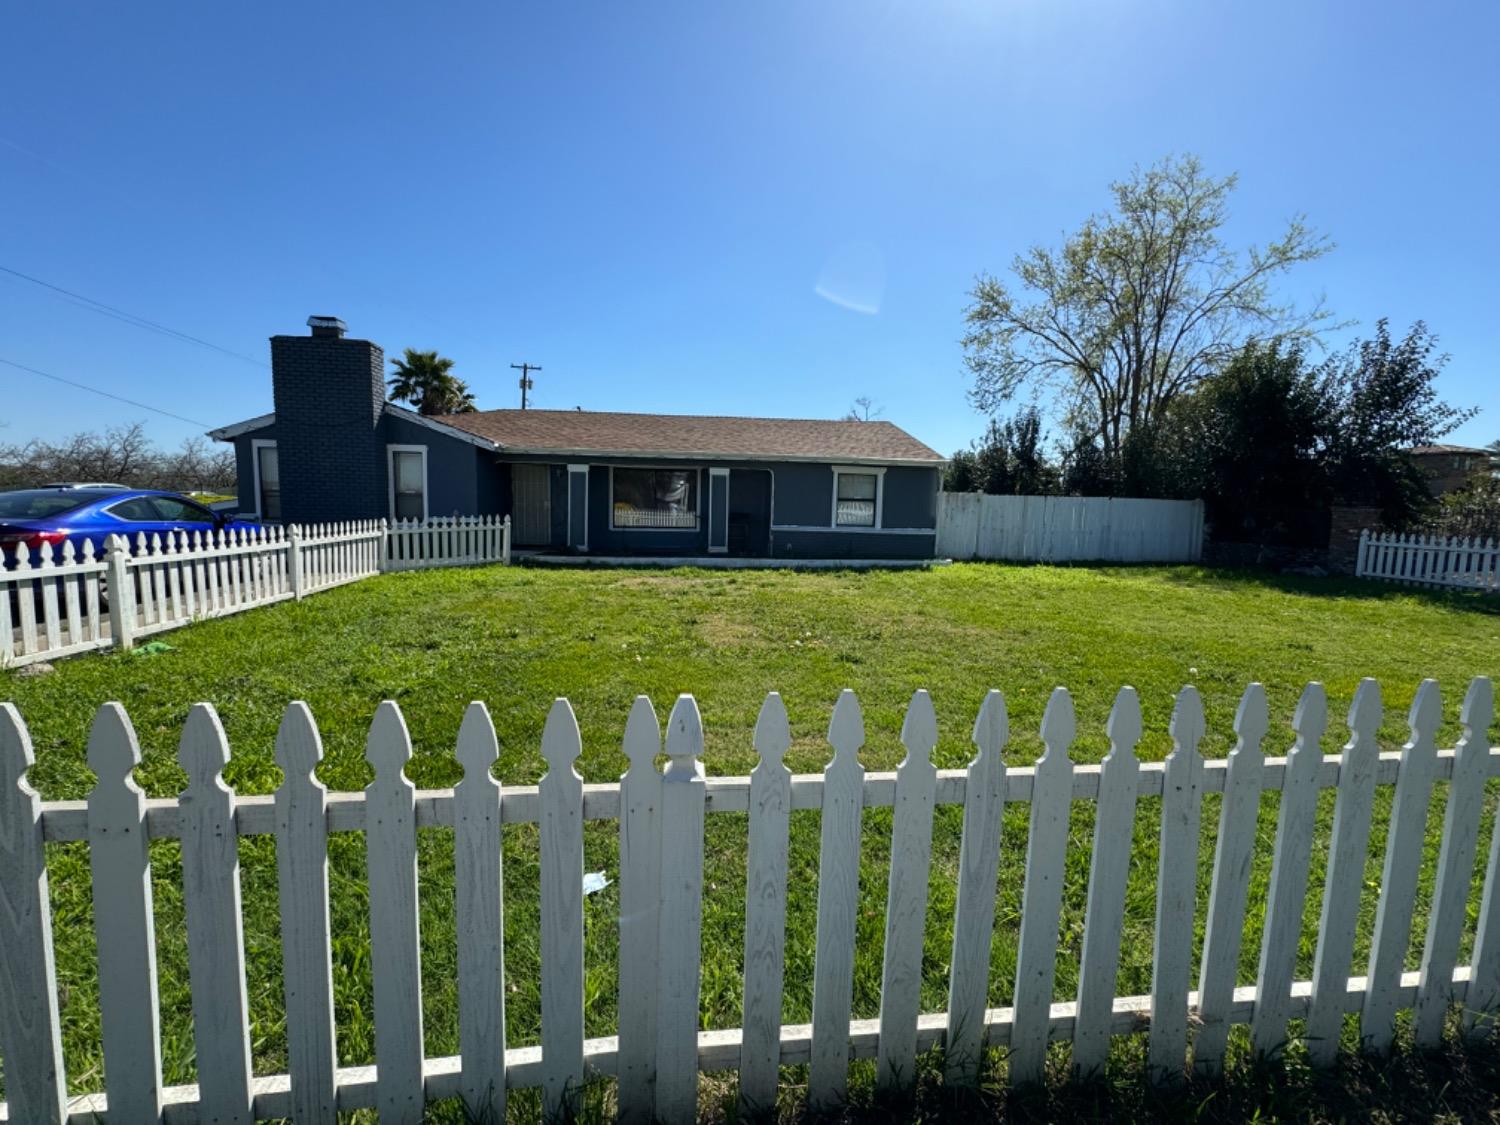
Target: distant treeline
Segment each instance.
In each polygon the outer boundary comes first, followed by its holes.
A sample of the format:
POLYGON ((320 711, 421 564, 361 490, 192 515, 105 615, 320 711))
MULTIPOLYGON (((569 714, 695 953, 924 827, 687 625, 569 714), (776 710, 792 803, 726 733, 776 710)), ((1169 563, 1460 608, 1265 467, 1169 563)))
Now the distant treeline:
POLYGON ((0 445, 0 489, 9 490, 63 482, 104 482, 142 488, 160 488, 181 491, 234 491, 236 479, 235 457, 231 447, 217 448, 201 437, 187 439, 175 450, 163 450, 154 445, 146 434, 143 423, 108 428, 103 433, 81 432, 56 442, 34 439, 23 444, 0 445))

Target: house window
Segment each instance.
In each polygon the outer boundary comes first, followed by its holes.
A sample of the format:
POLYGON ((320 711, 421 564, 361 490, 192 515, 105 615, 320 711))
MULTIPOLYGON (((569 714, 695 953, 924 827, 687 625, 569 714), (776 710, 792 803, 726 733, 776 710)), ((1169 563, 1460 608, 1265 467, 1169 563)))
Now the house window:
POLYGON ((611 472, 612 528, 619 529, 692 530, 699 526, 698 501, 698 471, 689 469, 659 469, 613 468, 611 472))
POLYGON ((262 520, 279 521, 281 517, 281 492, 279 484, 279 463, 277 447, 275 441, 254 441, 253 446, 257 513, 262 520))
POLYGON ((388 445, 391 516, 397 520, 426 520, 428 512, 426 447, 411 445, 388 445))
POLYGON ((880 477, 876 473, 835 470, 835 525, 850 527, 878 527, 880 477))

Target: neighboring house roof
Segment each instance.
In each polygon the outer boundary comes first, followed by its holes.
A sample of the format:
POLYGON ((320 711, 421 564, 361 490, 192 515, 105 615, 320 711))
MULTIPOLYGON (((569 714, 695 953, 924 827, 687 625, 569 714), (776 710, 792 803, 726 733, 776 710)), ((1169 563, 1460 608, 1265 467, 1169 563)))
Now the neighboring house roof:
POLYGON ((605 455, 832 461, 940 465, 947 459, 890 422, 758 418, 610 412, 506 409, 436 417, 439 423, 487 438, 505 452, 565 455, 605 455))
MULTIPOLYGON (((440 432, 485 449, 497 449, 495 443, 478 434, 446 424, 436 419, 390 403, 384 403, 382 413, 440 432)), ((276 422, 274 412, 208 431, 207 436, 217 441, 231 441, 242 435, 271 426, 276 422)))
POLYGON ((1492 453, 1491 449, 1447 444, 1434 444, 1409 447, 1404 451, 1412 455, 1465 454, 1488 456, 1492 453))

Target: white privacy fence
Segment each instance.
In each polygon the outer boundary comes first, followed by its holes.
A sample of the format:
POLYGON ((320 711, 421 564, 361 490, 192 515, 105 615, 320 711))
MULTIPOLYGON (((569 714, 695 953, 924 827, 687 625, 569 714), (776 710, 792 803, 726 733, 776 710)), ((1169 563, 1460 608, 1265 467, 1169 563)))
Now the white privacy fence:
POLYGON ((221 778, 231 751, 213 707, 199 703, 188 716, 178 755, 190 781, 178 799, 146 800, 130 775, 141 756, 127 715, 117 703, 101 707, 89 737, 88 760, 99 781, 87 801, 43 803, 24 780, 34 755, 20 714, 0 704, 0 1015, 6 1097, 0 1122, 130 1121, 237 1121, 286 1116, 313 1125, 355 1108, 378 1108, 382 1122, 419 1122, 426 1101, 459 1096, 476 1120, 503 1120, 507 1088, 541 1087, 548 1116, 567 1116, 586 1081, 615 1075, 622 1119, 686 1123, 696 1115, 699 1072, 737 1070, 743 1109, 770 1106, 781 1065, 808 1064, 807 1101, 818 1110, 844 1099, 851 1058, 875 1058, 881 1088, 910 1086, 917 1052, 942 1046, 948 1084, 977 1083, 983 1048, 1006 1048, 1013 1085, 1041 1079, 1049 1041, 1069 1042, 1077 1071, 1098 1073, 1115 1034, 1144 1033, 1152 1078, 1167 1083, 1221 1068, 1231 1026, 1247 1023, 1256 1052, 1276 1053, 1297 1019, 1314 1065, 1333 1060, 1345 1014, 1358 1013, 1364 1046, 1389 1049, 1397 1010, 1411 1007, 1417 1045, 1437 1044, 1451 1003, 1464 1005, 1464 1028, 1486 1034, 1500 999, 1500 827, 1490 843, 1471 964, 1460 966, 1487 780, 1500 774, 1500 754, 1491 748, 1492 685, 1481 677, 1468 687, 1457 748, 1438 750, 1442 708, 1437 683, 1424 681, 1409 712, 1410 740, 1399 753, 1379 753, 1382 698, 1373 679, 1359 685, 1342 750, 1329 755, 1325 692, 1311 683, 1296 708, 1290 753, 1266 757, 1267 695, 1253 683, 1235 715, 1236 746, 1226 760, 1203 759, 1204 711, 1192 686, 1179 692, 1170 727, 1175 749, 1163 763, 1139 761, 1140 707, 1133 688, 1121 689, 1106 727, 1113 748, 1100 765, 1073 762, 1074 710, 1066 689, 1054 690, 1040 728, 1046 752, 1034 765, 1007 767, 1008 718, 1001 693, 990 691, 972 729, 977 755, 965 770, 935 769, 936 715, 925 691, 912 698, 901 734, 908 756, 895 773, 866 773, 857 756, 866 736, 856 696, 842 693, 827 731, 833 758, 821 774, 793 776, 782 762, 792 738, 779 696, 766 698, 753 738, 760 762, 749 777, 705 777, 701 720, 692 696, 679 697, 663 736, 649 700, 637 698, 624 731, 629 769, 618 784, 584 785, 574 766, 583 748, 569 702, 555 701, 540 740, 547 771, 538 786, 504 787, 492 777, 497 739, 484 704, 470 704, 456 742, 464 779, 452 790, 416 791, 402 772, 413 751, 400 710, 388 701, 377 710, 365 750, 376 777, 363 792, 329 793, 315 777, 322 741, 305 704, 288 706, 274 748, 285 779, 273 796, 237 797, 221 778), (67 1097, 52 943, 46 843, 86 841, 93 881, 104 1091, 67 1097), (705 815, 749 813, 742 1028, 699 1031, 705 815), (328 834, 353 831, 366 835, 376 1065, 338 1067, 330 963, 328 834), (252 1076, 236 834, 276 837, 287 1073, 252 1076), (455 862, 459 1055, 431 1058, 423 1051, 417 829, 451 827, 455 862), (179 839, 198 1084, 163 1087, 149 839, 179 839), (539 827, 541 1045, 508 1047, 504 988, 503 831, 519 823, 539 827), (617 1036, 584 1038, 583 821, 618 821, 620 875, 617 1036), (812 1023, 783 1026, 790 813, 821 812, 812 1023), (879 1018, 851 1019, 863 809, 893 808, 879 1018), (1115 995, 1132 839, 1140 798, 1158 798, 1159 845, 1151 993, 1115 995), (963 807, 946 1012, 922 1012, 920 1003, 934 807, 963 807), (1009 1007, 988 1008, 1004 808, 1030 806, 1017 963, 1009 1007), (1055 968, 1072 802, 1096 808, 1077 996, 1056 996, 1055 968), (1264 790, 1281 794, 1256 983, 1238 983, 1258 812, 1264 790), (1439 782, 1448 793, 1418 971, 1406 972, 1430 801, 1439 782), (1201 812, 1206 793, 1221 795, 1201 958, 1193 964, 1201 812), (1364 881, 1378 788, 1393 788, 1380 883, 1364 881), (1309 885, 1319 792, 1336 791, 1323 887, 1309 885), (1308 897, 1321 899, 1310 979, 1295 979, 1308 897), (1361 906, 1374 906, 1374 938, 1362 976, 1351 963, 1361 906))
POLYGON ((389 571, 510 561, 510 518, 478 517, 390 523, 372 520, 307 526, 239 528, 158 536, 113 537, 97 551, 87 539, 80 550, 67 540, 58 551, 46 542, 34 553, 21 543, 9 554, 0 547, 0 667, 32 663, 105 647, 129 648, 140 638, 200 620, 303 596, 389 571))
POLYGON ((1493 592, 1500 588, 1500 551, 1493 540, 1389 533, 1373 533, 1365 529, 1361 533, 1356 564, 1356 575, 1414 584, 1480 590, 1493 592))
POLYGON ((1134 562, 1196 562, 1201 558, 1203 545, 1203 506, 1200 500, 1163 500, 1101 497, 1003 496, 971 492, 940 492, 938 499, 936 554, 943 558, 1054 562, 1089 561, 1134 562))

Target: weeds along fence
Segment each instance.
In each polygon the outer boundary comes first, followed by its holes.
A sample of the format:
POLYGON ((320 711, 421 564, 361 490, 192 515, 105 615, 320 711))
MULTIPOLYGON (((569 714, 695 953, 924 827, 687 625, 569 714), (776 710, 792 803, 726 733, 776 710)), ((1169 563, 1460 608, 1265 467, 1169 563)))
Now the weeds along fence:
POLYGON ((137 640, 199 620, 301 597, 388 571, 510 562, 510 517, 463 517, 412 521, 366 521, 313 525, 111 537, 97 554, 88 539, 79 550, 66 540, 59 550, 44 542, 34 555, 23 542, 8 555, 0 547, 0 667, 25 664, 107 647, 130 648, 137 640))
POLYGON ((1482 541, 1470 538, 1372 533, 1365 529, 1361 534, 1356 562, 1356 575, 1412 584, 1496 592, 1500 587, 1500 552, 1493 539, 1482 541))
POLYGON ((1222 1067, 1231 1026, 1246 1023, 1256 1052, 1276 1053, 1297 1019, 1313 1065, 1332 1062, 1346 1013, 1358 1013, 1364 1046, 1389 1049, 1397 1009, 1412 1008, 1416 1044, 1437 1044, 1454 1001, 1470 1034, 1487 1033, 1500 999, 1500 829, 1490 844, 1471 964, 1460 966, 1487 780, 1500 772, 1488 735, 1494 701, 1488 679, 1468 687, 1457 748, 1438 750, 1442 707, 1436 682, 1424 681, 1409 712, 1410 740, 1398 754, 1378 751, 1382 701, 1374 680, 1359 685, 1341 753, 1325 754, 1327 704, 1321 685, 1308 685, 1294 714, 1295 743, 1285 757, 1266 757, 1267 698, 1259 684, 1245 691, 1234 724, 1238 742, 1225 761, 1203 759, 1204 711, 1192 686, 1178 694, 1170 728, 1175 747, 1163 763, 1138 761, 1139 700, 1124 687, 1106 724, 1112 750, 1098 766, 1071 761, 1076 722, 1067 690, 1053 691, 1040 728, 1046 752, 1033 766, 1007 767, 1008 718, 1001 694, 988 693, 972 730, 977 754, 965 770, 935 770, 936 714, 925 691, 913 696, 900 734, 908 755, 895 773, 866 773, 857 756, 866 737, 858 699, 843 692, 827 729, 833 757, 821 775, 792 776, 782 761, 792 738, 779 696, 766 698, 753 736, 759 762, 749 777, 706 777, 700 716, 691 695, 678 698, 663 735, 648 699, 636 699, 623 734, 629 768, 618 784, 584 785, 575 769, 581 735, 567 700, 554 702, 540 740, 547 771, 536 787, 503 787, 492 775, 498 743, 484 704, 470 704, 456 741, 463 777, 454 790, 416 791, 402 770, 413 752, 401 711, 388 701, 376 711, 365 750, 376 776, 364 792, 328 792, 314 776, 323 749, 306 705, 288 706, 274 748, 285 779, 273 796, 237 797, 221 778, 231 750, 211 705, 191 709, 178 752, 190 783, 177 799, 146 800, 131 776, 141 754, 125 710, 106 703, 92 724, 87 757, 98 783, 86 801, 43 803, 25 781, 34 755, 20 714, 0 704, 0 1047, 7 1099, 0 1121, 240 1122, 288 1116, 305 1125, 374 1107, 383 1122, 418 1122, 428 1101, 458 1096, 476 1120, 502 1120, 508 1089, 539 1086, 548 1117, 567 1117, 586 1082, 612 1075, 623 1120, 685 1122, 695 1117, 700 1072, 737 1069, 742 1108, 771 1105, 782 1065, 806 1064, 809 1106, 835 1108, 845 1096, 851 1058, 875 1058, 878 1087, 900 1091, 913 1080, 917 1053, 941 1046, 947 1083, 975 1084, 985 1048, 1005 1048, 1011 1084, 1041 1079, 1050 1042, 1069 1042, 1076 1071, 1098 1072, 1116 1034, 1143 1033, 1153 1079, 1167 1084, 1222 1067), (61 1047, 46 850, 55 841, 84 841, 90 849, 105 1090, 69 1098, 61 1047), (699 1030, 705 816, 749 813, 741 1028, 699 1030), (338 1067, 330 963, 329 833, 366 834, 376 1065, 338 1067), (275 836, 287 1073, 252 1077, 236 835, 275 836), (430 825, 453 829, 459 1054, 429 1059, 423 1052, 417 830, 430 825), (179 838, 198 1084, 163 1088, 149 839, 179 838), (538 824, 541 961, 539 1046, 507 1046, 503 832, 517 824, 538 824), (619 823, 618 1034, 584 1038, 584 821, 619 823), (821 811, 812 1023, 783 1026, 789 823, 793 810, 821 811), (851 1019, 862 816, 876 806, 893 808, 879 1019, 851 1019), (1152 980, 1149 995, 1115 995, 1135 809, 1141 797, 1161 801, 1152 980), (920 985, 935 805, 963 806, 946 1011, 922 1012, 920 985), (1030 804, 1018 955, 1010 1007, 989 1008, 1003 809, 1030 804), (1077 996, 1054 995, 1063 877, 1072 801, 1092 802, 1096 812, 1077 996), (1281 794, 1256 983, 1237 983, 1260 795, 1281 794), (1337 790, 1311 978, 1295 980, 1304 913, 1319 790, 1337 790), (1394 787, 1368 967, 1350 975, 1377 788, 1394 787), (1439 781, 1448 793, 1419 970, 1407 972, 1429 804, 1439 781), (1193 960, 1201 808, 1206 793, 1221 794, 1201 958, 1193 960))

